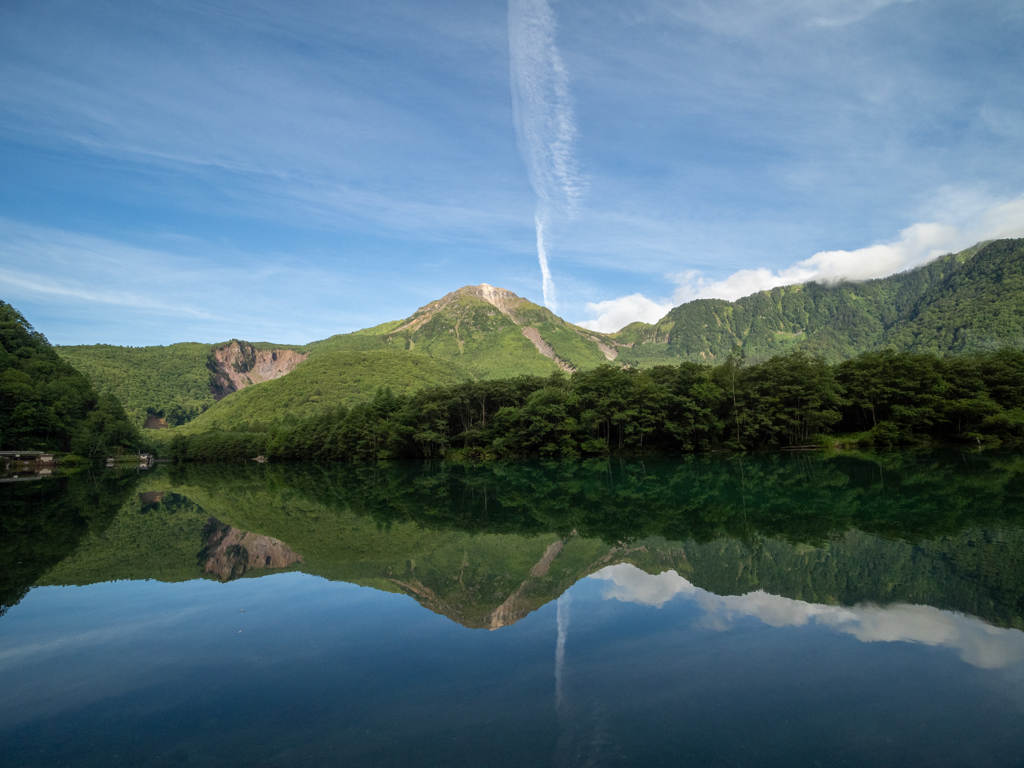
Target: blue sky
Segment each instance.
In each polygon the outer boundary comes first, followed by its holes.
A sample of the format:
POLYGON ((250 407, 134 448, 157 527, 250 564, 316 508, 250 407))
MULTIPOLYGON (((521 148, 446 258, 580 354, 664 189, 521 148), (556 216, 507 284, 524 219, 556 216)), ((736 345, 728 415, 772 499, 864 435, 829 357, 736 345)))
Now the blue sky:
POLYGON ((610 331, 634 319, 655 320, 675 303, 702 296, 733 298, 779 283, 882 276, 989 237, 1024 235, 1024 4, 1017 0, 708 0, 704 2, 533 0, 457 2, 69 2, 6 0, 0 7, 0 294, 56 343, 159 344, 239 338, 299 343, 396 319, 461 285, 488 282, 549 305, 567 319, 610 331))

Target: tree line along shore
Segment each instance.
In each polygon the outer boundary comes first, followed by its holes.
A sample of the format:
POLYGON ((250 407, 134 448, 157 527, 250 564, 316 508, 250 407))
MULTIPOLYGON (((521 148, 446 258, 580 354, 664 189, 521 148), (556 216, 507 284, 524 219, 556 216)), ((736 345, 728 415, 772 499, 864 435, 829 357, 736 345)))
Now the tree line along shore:
POLYGON ((866 353, 834 365, 799 350, 750 365, 736 352, 718 366, 687 363, 642 369, 602 366, 590 371, 433 386, 403 395, 381 386, 369 400, 351 407, 335 406, 301 419, 291 414, 251 414, 215 431, 174 434, 168 448, 171 458, 187 462, 237 461, 261 456, 273 460, 361 461, 451 458, 469 460, 521 457, 559 458, 617 453, 678 453, 806 447, 881 447, 947 441, 973 444, 1020 441, 1024 436, 1024 353, 1016 348, 951 357, 888 351, 866 353))

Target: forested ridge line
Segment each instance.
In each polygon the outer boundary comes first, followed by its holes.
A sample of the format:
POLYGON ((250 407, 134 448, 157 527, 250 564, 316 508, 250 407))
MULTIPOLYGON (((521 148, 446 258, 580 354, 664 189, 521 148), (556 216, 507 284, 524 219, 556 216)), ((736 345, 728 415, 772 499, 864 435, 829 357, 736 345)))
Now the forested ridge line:
POLYGON ((939 440, 982 442, 1024 438, 1024 351, 1006 349, 947 358, 893 351, 870 352, 834 365, 799 350, 750 365, 736 352, 717 367, 692 362, 641 369, 602 366, 589 371, 430 387, 403 396, 381 387, 370 401, 351 407, 331 407, 301 420, 287 414, 252 414, 219 430, 174 436, 170 454, 179 461, 229 461, 263 456, 284 460, 368 461, 387 459, 458 457, 474 459, 535 456, 556 458, 617 452, 667 453, 784 448, 840 439, 861 446, 887 446, 939 440))
POLYGON ((128 419, 121 404, 114 395, 97 393, 86 377, 58 356, 43 334, 35 330, 21 314, 8 304, 0 300, 0 450, 21 450, 69 451, 87 458, 98 458, 120 448, 135 448, 139 440, 138 430, 128 419))
POLYGON ((634 323, 613 335, 616 341, 633 345, 619 350, 621 361, 638 366, 667 362, 724 359, 735 344, 740 346, 748 359, 756 361, 797 348, 835 363, 863 352, 891 348, 901 351, 949 355, 1024 346, 1024 316, 1020 298, 1024 289, 1024 239, 1005 239, 979 244, 957 254, 949 254, 912 269, 880 278, 862 281, 810 282, 760 291, 731 302, 720 299, 699 299, 677 306, 656 324, 634 323))

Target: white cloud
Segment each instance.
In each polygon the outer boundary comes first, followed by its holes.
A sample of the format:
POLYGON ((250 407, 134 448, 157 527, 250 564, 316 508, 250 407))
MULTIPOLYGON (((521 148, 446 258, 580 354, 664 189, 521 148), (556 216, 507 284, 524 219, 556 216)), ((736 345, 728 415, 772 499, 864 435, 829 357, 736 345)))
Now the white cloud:
POLYGON ((597 318, 577 323, 582 327, 601 332, 615 332, 632 322, 640 321, 648 323, 655 323, 667 313, 674 306, 669 302, 657 302, 638 293, 606 301, 586 303, 586 311, 597 318))
POLYGON ((599 317, 577 324, 596 330, 612 332, 637 319, 649 322, 659 319, 673 306, 697 299, 717 298, 732 301, 751 294, 781 286, 810 282, 832 283, 844 280, 859 281, 883 277, 919 266, 947 253, 956 252, 984 240, 1024 236, 1024 196, 996 203, 969 192, 945 190, 933 205, 942 209, 954 223, 915 223, 902 231, 898 240, 853 250, 824 251, 777 271, 766 268, 741 269, 719 280, 705 279, 699 271, 690 270, 670 276, 678 284, 670 302, 649 299, 639 293, 606 301, 586 304, 587 311, 599 317), (664 308, 660 315, 654 316, 658 307, 664 308))
POLYGON ((699 590, 671 569, 656 575, 649 574, 629 564, 620 564, 604 568, 590 577, 611 582, 602 594, 604 599, 636 603, 660 608, 679 594, 695 596, 699 590))
POLYGON ((718 298, 732 301, 751 294, 776 287, 813 281, 832 282, 843 280, 864 280, 892 274, 926 262, 951 251, 963 249, 974 242, 954 227, 935 223, 914 224, 903 231, 899 240, 850 251, 823 251, 776 272, 766 268, 740 270, 721 280, 707 280, 691 272, 677 275, 678 287, 672 298, 678 303, 701 298, 718 298))
POLYGON ((721 280, 707 280, 692 273, 677 275, 678 287, 672 298, 678 303, 700 298, 717 298, 732 300, 760 291, 780 286, 814 281, 830 283, 846 280, 859 281, 883 277, 924 264, 944 254, 958 251, 984 240, 1024 235, 1024 196, 992 205, 974 215, 966 225, 958 226, 948 223, 918 223, 904 229, 898 240, 854 250, 823 251, 777 272, 764 268, 740 270, 721 280))
POLYGON ((980 668, 997 669, 1024 661, 1024 634, 1017 630, 992 627, 979 619, 920 605, 896 604, 883 607, 864 603, 850 608, 809 603, 769 594, 761 590, 738 596, 720 596, 695 587, 672 570, 652 576, 630 564, 619 564, 602 570, 591 577, 610 582, 603 594, 603 598, 659 607, 678 596, 696 601, 706 612, 707 626, 724 631, 740 617, 753 617, 772 627, 803 626, 813 622, 854 637, 863 642, 910 642, 956 649, 964 662, 980 668))

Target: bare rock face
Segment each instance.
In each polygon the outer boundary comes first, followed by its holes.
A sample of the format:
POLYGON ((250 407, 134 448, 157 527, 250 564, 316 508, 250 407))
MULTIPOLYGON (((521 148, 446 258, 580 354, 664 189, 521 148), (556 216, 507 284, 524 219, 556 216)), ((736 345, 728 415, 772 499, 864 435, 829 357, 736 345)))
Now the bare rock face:
POLYGON ((248 343, 235 341, 212 352, 210 364, 213 368, 214 378, 210 388, 215 399, 219 400, 232 392, 237 391, 251 385, 282 377, 293 370, 297 365, 306 359, 307 355, 290 350, 258 350, 248 343))
POLYGON ((291 550, 289 546, 277 539, 244 531, 222 523, 214 518, 210 518, 204 530, 205 544, 199 555, 200 562, 206 572, 216 575, 223 582, 241 577, 250 569, 268 569, 285 568, 297 562, 302 563, 303 557, 291 550))

